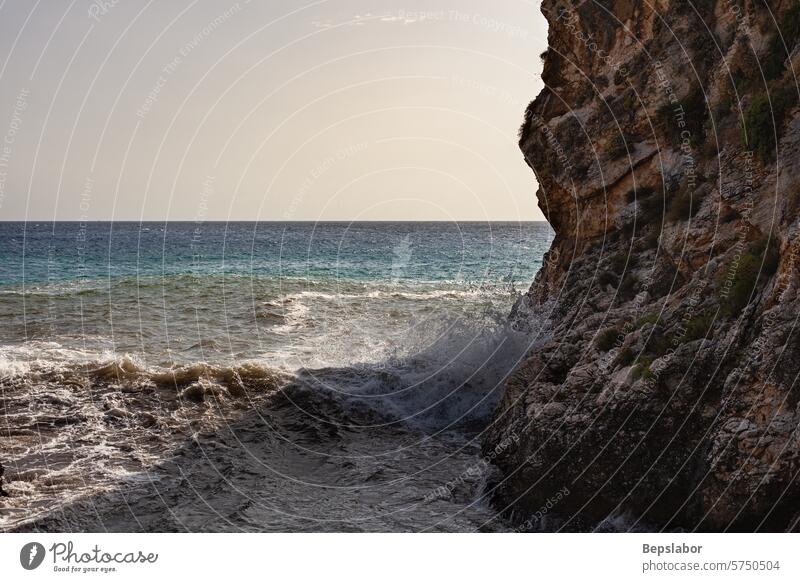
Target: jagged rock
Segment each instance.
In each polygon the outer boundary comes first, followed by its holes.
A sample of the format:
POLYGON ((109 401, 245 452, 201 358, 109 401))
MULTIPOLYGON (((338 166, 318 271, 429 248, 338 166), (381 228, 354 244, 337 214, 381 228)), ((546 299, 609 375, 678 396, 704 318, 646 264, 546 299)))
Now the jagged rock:
MULTIPOLYGON (((769 11, 756 3, 743 3, 743 19, 723 0, 690 4, 681 0, 587 2, 544 0, 542 8, 550 26, 543 76, 546 88, 528 107, 519 144, 539 183, 539 205, 555 230, 555 240, 530 291, 514 309, 518 329, 533 328, 531 321, 546 322, 539 332, 551 338, 529 355, 512 376, 485 442, 488 451, 509 442, 494 459, 500 474, 493 489, 495 505, 524 522, 565 486, 570 492, 553 509, 564 529, 592 529, 625 514, 627 527, 721 530, 797 530, 800 495, 800 407, 800 332, 797 328, 800 242, 800 117, 790 64, 800 66, 799 38, 789 37, 791 59, 776 59, 771 41, 777 31, 769 11), (769 90, 776 128, 752 113, 769 90), (614 327, 623 339, 604 351, 594 342, 599 333, 614 327), (759 63, 772 70, 765 86, 759 63), (778 130, 778 151, 770 151, 770 140, 778 130), (749 146, 742 140, 745 120, 749 146)), ((787 0, 769 3, 779 23, 799 18, 797 3, 787 0)))

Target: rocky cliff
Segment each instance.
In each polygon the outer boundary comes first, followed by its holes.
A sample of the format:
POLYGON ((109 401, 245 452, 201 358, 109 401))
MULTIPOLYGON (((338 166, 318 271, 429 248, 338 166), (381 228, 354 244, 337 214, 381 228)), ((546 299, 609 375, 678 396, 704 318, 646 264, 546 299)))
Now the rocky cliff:
POLYGON ((799 273, 800 119, 796 73, 800 73, 800 6, 796 0, 587 0, 545 0, 542 9, 550 25, 543 77, 546 87, 529 106, 520 133, 520 146, 539 183, 539 204, 557 234, 535 283, 514 311, 517 325, 528 326, 538 341, 510 380, 485 444, 500 472, 492 488, 495 504, 528 529, 584 529, 793 530, 800 520, 800 385, 799 273))

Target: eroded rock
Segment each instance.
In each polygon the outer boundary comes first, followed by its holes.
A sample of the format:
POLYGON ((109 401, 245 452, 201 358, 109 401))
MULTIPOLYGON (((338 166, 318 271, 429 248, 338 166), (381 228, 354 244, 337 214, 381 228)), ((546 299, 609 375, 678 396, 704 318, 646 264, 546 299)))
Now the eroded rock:
MULTIPOLYGON (((570 492, 552 509, 563 529, 591 529, 615 522, 623 529, 796 530, 800 487, 799 407, 800 344, 797 259, 800 248, 800 122, 792 66, 800 64, 799 38, 788 37, 792 58, 778 59, 772 41, 777 30, 767 9, 745 2, 743 19, 723 0, 692 5, 681 0, 585 2, 544 0, 542 8, 551 26, 543 76, 547 88, 529 105, 519 144, 539 183, 539 205, 557 233, 534 284, 513 314, 521 330, 543 321, 549 341, 535 349, 511 377, 485 444, 488 451, 501 442, 513 443, 493 459, 500 471, 493 490, 495 505, 523 522, 566 486, 570 492), (769 95, 775 127, 755 113, 769 95), (611 328, 620 340, 599 346, 596 337, 611 328), (759 72, 769 67, 767 84, 759 72)), ((779 24, 799 17, 796 2, 770 3, 779 24)))

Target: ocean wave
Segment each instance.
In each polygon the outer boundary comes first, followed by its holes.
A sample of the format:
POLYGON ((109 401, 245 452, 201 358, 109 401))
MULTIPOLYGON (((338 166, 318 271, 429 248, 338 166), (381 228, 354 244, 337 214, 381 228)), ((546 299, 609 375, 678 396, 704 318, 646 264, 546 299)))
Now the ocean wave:
MULTIPOLYGON (((325 480, 328 472, 315 473, 320 453, 327 471, 333 466, 349 475, 353 467, 373 467, 354 483, 369 488, 390 474, 394 463, 428 454, 439 463, 442 443, 457 442, 485 426, 498 400, 503 379, 526 350, 525 338, 510 329, 506 318, 499 316, 475 320, 444 314, 436 319, 411 322, 419 328, 410 334, 401 349, 372 361, 363 361, 345 339, 337 345, 342 366, 288 370, 265 358, 227 364, 203 361, 151 364, 134 355, 71 351, 54 342, 3 349, 3 356, 13 362, 28 362, 25 371, 2 379, 7 422, 12 428, 6 440, 5 460, 9 510, 0 520, 0 529, 13 529, 38 518, 26 508, 37 506, 48 511, 120 488, 145 486, 155 481, 160 489, 184 475, 170 473, 173 459, 184 459, 194 464, 210 453, 218 465, 233 456, 252 462, 249 450, 236 449, 240 433, 261 447, 259 460, 269 458, 269 466, 257 469, 269 480, 280 467, 282 487, 296 487, 294 474, 305 481, 325 480), (245 427, 224 449, 214 449, 220 436, 232 432, 230 426, 245 427), (200 435, 209 435, 203 452, 186 448, 200 435), (43 455, 60 463, 42 466, 43 455), (337 448, 342 439, 348 439, 347 451, 337 448), (395 434, 396 442, 379 440, 395 434)), ((214 466, 194 474, 201 484, 219 474, 214 466)), ((404 465, 404 479, 428 470, 424 462, 414 470, 404 465)), ((438 485, 463 470, 457 467, 432 481, 438 485)), ((413 495, 421 499, 434 488, 431 484, 413 495)))
POLYGON ((198 282, 202 281, 203 287, 213 289, 229 286, 243 285, 247 288, 252 286, 256 292, 266 289, 279 290, 283 288, 297 289, 296 293, 306 293, 309 297, 318 294, 322 298, 340 297, 351 298, 387 296, 393 295, 424 299, 453 294, 460 296, 514 292, 514 282, 503 277, 474 280, 462 279, 426 279, 416 278, 412 280, 368 279, 333 277, 325 279, 291 275, 279 275, 222 271, 218 272, 180 272, 156 274, 138 274, 112 275, 100 278, 83 277, 45 281, 0 284, 0 296, 18 297, 27 296, 53 297, 104 294, 112 290, 144 291, 149 290, 197 288, 198 282))
POLYGON ((18 346, 0 346, 0 378, 13 386, 13 380, 21 380, 27 383, 47 380, 66 382, 75 378, 83 378, 100 382, 149 382, 158 387, 181 386, 203 379, 217 381, 223 384, 242 386, 245 381, 258 382, 272 380, 277 386, 291 375, 289 371, 258 362, 244 361, 235 365, 224 365, 199 362, 181 365, 159 366, 147 366, 137 357, 130 355, 97 354, 65 348, 56 342, 31 342, 18 346))
POLYGON ((451 289, 438 288, 427 290, 404 290, 389 288, 379 290, 369 289, 359 293, 344 292, 304 291, 283 295, 281 299, 286 302, 309 299, 317 299, 329 301, 376 299, 404 299, 418 301, 429 301, 439 299, 451 299, 456 300, 489 298, 498 296, 507 297, 513 292, 507 287, 489 288, 451 289))
MULTIPOLYGON (((292 390, 318 394, 323 393, 348 411, 347 420, 361 426, 371 423, 378 427, 387 424, 403 424, 427 431, 439 431, 485 423, 495 408, 506 378, 530 347, 529 337, 513 330, 506 319, 499 316, 493 319, 487 318, 479 322, 459 317, 442 317, 435 322, 425 321, 413 335, 414 344, 404 343, 402 348, 375 361, 356 361, 351 351, 349 365, 320 368, 305 368, 297 371, 292 390), (383 420, 375 422, 376 415, 383 420)), ((312 408, 307 414, 314 416, 315 412, 312 408)))

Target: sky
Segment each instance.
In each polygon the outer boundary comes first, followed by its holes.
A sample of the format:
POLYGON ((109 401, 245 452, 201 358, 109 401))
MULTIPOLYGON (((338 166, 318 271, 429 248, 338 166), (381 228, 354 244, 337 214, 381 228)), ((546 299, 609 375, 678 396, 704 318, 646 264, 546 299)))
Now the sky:
POLYGON ((539 54, 546 48, 546 24, 535 0, 429 0, 425 2, 374 0, 4 0, 0 5, 0 220, 543 220, 535 199, 536 182, 517 147, 516 138, 526 105, 541 89, 539 54))

